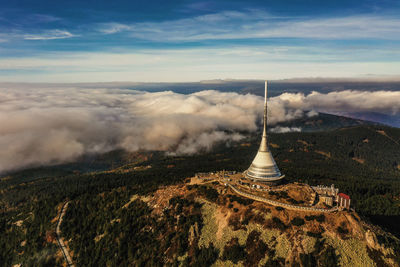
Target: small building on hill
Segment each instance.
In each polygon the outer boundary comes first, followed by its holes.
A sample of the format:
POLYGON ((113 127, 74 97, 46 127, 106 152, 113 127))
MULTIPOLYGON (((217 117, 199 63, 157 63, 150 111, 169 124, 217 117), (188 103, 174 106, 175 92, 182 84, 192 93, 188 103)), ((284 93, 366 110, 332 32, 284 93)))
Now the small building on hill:
POLYGON ((312 189, 318 193, 318 194, 323 195, 332 196, 336 198, 337 194, 338 194, 339 190, 337 187, 336 189, 333 183, 331 186, 324 186, 322 185, 312 186, 312 189))
POLYGON ((336 201, 339 208, 350 210, 350 204, 351 200, 349 196, 343 193, 339 193, 337 196, 336 201))

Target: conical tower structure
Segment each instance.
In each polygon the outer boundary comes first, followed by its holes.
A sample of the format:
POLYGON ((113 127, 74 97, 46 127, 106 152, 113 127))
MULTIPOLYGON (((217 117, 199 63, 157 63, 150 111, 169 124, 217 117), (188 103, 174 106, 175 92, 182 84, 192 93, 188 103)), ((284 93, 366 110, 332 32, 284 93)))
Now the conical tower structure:
POLYGON ((263 127, 263 131, 261 143, 258 151, 252 163, 249 168, 245 172, 245 177, 254 181, 264 182, 272 185, 276 185, 282 182, 284 175, 282 175, 268 147, 267 130, 267 81, 265 81, 265 97, 264 106, 263 127))

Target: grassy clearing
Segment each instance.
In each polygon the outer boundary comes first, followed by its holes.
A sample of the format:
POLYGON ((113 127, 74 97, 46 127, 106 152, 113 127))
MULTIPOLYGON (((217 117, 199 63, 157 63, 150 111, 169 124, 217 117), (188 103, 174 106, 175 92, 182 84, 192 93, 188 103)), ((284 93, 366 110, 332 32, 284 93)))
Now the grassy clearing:
POLYGON ((289 252, 291 248, 291 244, 284 234, 282 235, 281 235, 277 238, 276 253, 276 257, 278 257, 286 259, 288 256, 289 252))
POLYGON ((353 238, 345 240, 338 239, 338 238, 334 239, 327 236, 326 242, 334 247, 338 256, 339 254, 339 266, 354 266, 371 267, 376 265, 368 255, 367 249, 365 244, 361 241, 353 238))
POLYGON ((243 263, 241 262, 239 262, 236 264, 229 260, 225 261, 223 261, 219 259, 213 264, 213 267, 243 267, 243 263))
POLYGON ((305 254, 309 254, 313 252, 314 251, 314 247, 317 240, 316 238, 307 236, 307 235, 302 236, 304 237, 302 243, 304 251, 305 254))
POLYGON ((201 235, 198 243, 199 247, 208 247, 210 243, 214 243, 214 244, 217 248, 221 249, 216 243, 216 235, 218 228, 218 226, 216 222, 215 215, 217 207, 217 205, 213 203, 211 203, 203 199, 200 198, 196 200, 204 205, 202 206, 201 210, 202 212, 203 224, 204 224, 201 231, 201 235))
MULTIPOLYGON (((216 234, 218 230, 218 227, 216 219, 216 214, 218 206, 215 204, 199 198, 197 201, 203 204, 202 208, 203 226, 200 238, 198 243, 199 247, 208 247, 210 243, 213 243, 215 247, 219 249, 221 257, 225 246, 232 238, 238 238, 238 243, 245 246, 248 235, 254 230, 260 233, 260 239, 264 241, 269 247, 274 248, 276 247, 276 256, 286 258, 288 255, 291 248, 291 245, 286 236, 276 229, 264 229, 261 225, 254 223, 250 223, 246 226, 246 230, 241 229, 234 232, 231 227, 228 226, 223 229, 223 233, 220 239, 217 239, 216 234)), ((215 266, 242 266, 241 261, 236 265, 229 261, 224 261, 218 260, 215 264, 215 266)), ((266 262, 268 259, 268 255, 260 261, 261 264, 266 262)))
POLYGON ((216 234, 218 230, 218 227, 215 216, 218 206, 215 204, 202 199, 198 199, 199 203, 203 203, 202 210, 203 223, 204 223, 201 233, 199 243, 199 247, 208 247, 210 243, 213 243, 215 247, 220 250, 220 256, 222 254, 225 244, 233 238, 238 238, 240 245, 244 245, 247 238, 248 232, 244 230, 233 231, 230 227, 225 227, 223 231, 222 237, 219 239, 216 238, 216 234))

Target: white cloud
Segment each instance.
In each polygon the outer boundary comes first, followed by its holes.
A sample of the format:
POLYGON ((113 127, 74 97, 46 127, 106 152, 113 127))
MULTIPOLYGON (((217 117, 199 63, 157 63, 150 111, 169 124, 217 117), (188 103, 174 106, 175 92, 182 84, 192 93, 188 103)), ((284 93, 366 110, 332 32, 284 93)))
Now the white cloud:
POLYGON ((130 90, 110 89, 88 89, 65 87, 34 88, 27 85, 13 86, 9 85, 0 90, 0 159, 0 172, 28 166, 52 164, 70 161, 85 153, 104 152, 119 148, 130 151, 145 150, 157 150, 180 154, 192 154, 202 150, 209 150, 215 142, 227 142, 239 140, 243 137, 234 131, 256 129, 256 119, 261 111, 255 107, 262 107, 262 99, 253 95, 239 95, 235 93, 222 93, 214 91, 205 91, 189 95, 184 95, 168 92, 150 93, 130 90))
POLYGON ((279 133, 296 132, 301 132, 301 128, 299 127, 286 127, 276 126, 278 127, 274 127, 270 129, 271 132, 275 133, 279 133))
POLYGON ((30 24, 34 24, 49 23, 62 20, 61 18, 52 15, 44 14, 33 14, 31 15, 26 17, 24 22, 27 24, 30 23, 30 24))
POLYGON ((318 112, 314 110, 310 110, 312 111, 307 112, 306 116, 307 114, 307 117, 313 117, 318 115, 318 112))
POLYGON ((112 34, 124 31, 130 30, 132 28, 129 26, 124 24, 112 22, 110 23, 102 23, 97 25, 99 26, 97 30, 102 33, 107 34, 112 34))
POLYGON ((36 34, 25 34, 24 37, 25 40, 46 40, 63 39, 75 37, 79 36, 74 34, 73 34, 68 31, 55 29, 57 30, 50 30, 42 33, 36 34))
POLYGON ((378 91, 370 92, 347 90, 346 91, 332 92, 325 94, 317 92, 313 92, 306 96, 299 94, 294 96, 288 94, 283 97, 292 104, 288 106, 294 108, 300 106, 307 109, 312 109, 323 112, 333 113, 346 111, 347 112, 368 112, 372 111, 393 115, 398 114, 400 110, 400 91, 378 91))
POLYGON ((357 15, 329 18, 281 17, 273 16, 265 11, 257 10, 248 10, 243 12, 235 11, 226 11, 182 19, 157 22, 144 22, 128 24, 112 23, 100 24, 98 30, 105 33, 113 33, 123 31, 128 31, 130 36, 142 39, 156 41, 189 41, 219 39, 276 38, 307 38, 330 39, 352 39, 367 38, 390 39, 398 40, 400 37, 400 19, 395 17, 374 15, 357 15))

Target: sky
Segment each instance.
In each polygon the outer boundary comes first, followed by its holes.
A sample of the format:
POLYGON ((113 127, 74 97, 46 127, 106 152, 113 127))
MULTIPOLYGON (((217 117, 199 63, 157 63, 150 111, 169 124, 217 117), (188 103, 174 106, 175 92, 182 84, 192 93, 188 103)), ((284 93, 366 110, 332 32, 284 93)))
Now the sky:
POLYGON ((353 0, 321 1, 310 0, 262 1, 146 1, 72 0, 66 1, 32 0, 0 0, 0 82, 101 82, 122 81, 145 82, 181 82, 217 79, 280 79, 302 77, 391 77, 400 75, 400 0, 371 0, 357 1, 353 0))

